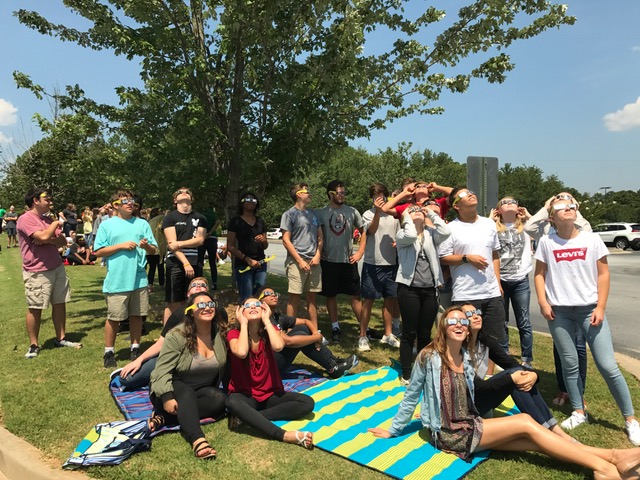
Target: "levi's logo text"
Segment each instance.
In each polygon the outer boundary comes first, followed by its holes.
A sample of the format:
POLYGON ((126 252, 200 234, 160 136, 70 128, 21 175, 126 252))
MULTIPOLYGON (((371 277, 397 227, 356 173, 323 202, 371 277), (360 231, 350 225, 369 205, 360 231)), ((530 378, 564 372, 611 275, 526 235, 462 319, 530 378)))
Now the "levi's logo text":
POLYGON ((575 248, 560 250, 554 250, 554 255, 556 262, 565 261, 581 260, 585 260, 587 252, 586 246, 581 248, 575 248))

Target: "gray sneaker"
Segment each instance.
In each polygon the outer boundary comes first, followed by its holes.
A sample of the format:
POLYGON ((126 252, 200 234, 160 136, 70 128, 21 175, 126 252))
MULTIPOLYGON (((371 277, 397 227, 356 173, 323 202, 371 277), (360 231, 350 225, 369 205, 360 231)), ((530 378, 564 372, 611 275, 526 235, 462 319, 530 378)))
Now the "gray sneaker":
POLYGON ((65 347, 71 348, 75 348, 77 349, 82 348, 82 344, 78 342, 74 342, 70 341, 65 338, 61 339, 63 340, 54 340, 54 346, 58 348, 65 347))
POLYGON ((109 351, 104 354, 103 359, 105 368, 115 368, 117 367, 117 363, 115 358, 115 354, 113 351, 109 351))
POLYGON ((35 344, 31 344, 28 351, 25 355, 24 354, 25 358, 29 359, 37 357, 40 352, 40 347, 35 344))

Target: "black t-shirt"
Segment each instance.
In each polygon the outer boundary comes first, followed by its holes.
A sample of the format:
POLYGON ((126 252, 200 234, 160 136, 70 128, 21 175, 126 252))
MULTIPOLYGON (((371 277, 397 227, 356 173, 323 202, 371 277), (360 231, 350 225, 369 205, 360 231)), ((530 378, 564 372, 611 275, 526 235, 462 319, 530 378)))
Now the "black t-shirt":
MULTIPOLYGON (((228 226, 228 232, 236 232, 236 237, 239 250, 248 257, 254 260, 261 260, 265 258, 264 248, 259 243, 255 241, 255 236, 266 233, 265 223, 260 217, 256 217, 256 222, 252 227, 240 216, 232 218, 228 226)), ((242 269, 248 266, 243 260, 236 259, 235 264, 237 269, 242 269)))
POLYGON ((286 332, 288 330, 292 328, 296 325, 296 318, 291 316, 286 315, 279 313, 273 313, 270 319, 273 325, 277 327, 282 331, 286 332))
MULTIPOLYGON (((183 322, 185 317, 184 308, 181 306, 172 313, 163 327, 160 335, 165 338, 169 331, 183 322)), ((228 314, 224 308, 220 307, 221 308, 216 308, 216 314, 214 318, 214 323, 218 321, 219 316, 221 316, 224 322, 228 322, 228 314)))
POLYGON ((66 222, 71 226, 72 225, 77 225, 77 214, 65 208, 62 212, 65 218, 66 218, 66 222))
MULTIPOLYGON (((187 214, 183 214, 175 210, 165 216, 162 223, 162 230, 171 227, 175 227, 177 241, 184 241, 192 239, 196 237, 198 228, 208 229, 206 218, 203 215, 193 211, 187 214)), ((189 248, 183 248, 182 252, 193 266, 198 264, 198 247, 191 247, 189 248)), ((166 260, 170 263, 176 264, 180 263, 172 252, 168 250, 166 260)))

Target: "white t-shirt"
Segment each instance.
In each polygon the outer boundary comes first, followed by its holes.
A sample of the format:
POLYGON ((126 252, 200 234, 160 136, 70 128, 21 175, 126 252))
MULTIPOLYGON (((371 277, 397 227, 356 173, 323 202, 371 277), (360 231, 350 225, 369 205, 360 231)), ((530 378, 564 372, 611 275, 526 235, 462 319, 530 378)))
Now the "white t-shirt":
POLYGON ((468 263, 455 266, 449 266, 453 282, 453 295, 452 300, 455 302, 479 299, 487 299, 501 296, 500 289, 493 265, 493 252, 498 251, 500 247, 495 222, 487 218, 479 216, 474 223, 462 222, 457 218, 448 224, 452 234, 439 246, 438 251, 441 258, 450 255, 481 255, 487 260, 488 266, 485 270, 481 270, 468 263))
POLYGON ((582 231, 576 237, 567 240, 561 238, 555 233, 541 238, 534 257, 547 265, 547 271, 545 279, 545 289, 547 300, 551 306, 584 306, 597 304, 598 295, 597 288, 598 275, 597 270, 597 261, 608 255, 608 251, 599 235, 589 232, 582 231))
POLYGON ((392 266, 396 265, 396 249, 393 245, 396 240, 397 233, 400 227, 398 220, 392 216, 381 212, 380 215, 378 227, 374 235, 369 234, 368 229, 375 215, 375 209, 371 209, 363 213, 364 230, 367 236, 364 257, 364 263, 379 266, 392 266))
POLYGON ((500 277, 502 281, 513 282, 520 281, 527 277, 532 268, 531 241, 530 237, 523 231, 518 233, 514 224, 504 224, 508 228, 503 232, 498 232, 498 236, 500 244, 500 277))

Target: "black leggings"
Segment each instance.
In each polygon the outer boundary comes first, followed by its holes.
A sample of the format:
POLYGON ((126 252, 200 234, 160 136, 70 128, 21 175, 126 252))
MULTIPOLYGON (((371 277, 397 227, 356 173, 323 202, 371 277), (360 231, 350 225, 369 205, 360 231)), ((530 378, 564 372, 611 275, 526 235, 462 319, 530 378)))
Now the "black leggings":
MULTIPOLYGON (((279 371, 282 373, 292 364, 299 352, 301 352, 310 359, 317 363, 327 371, 336 366, 337 361, 333 354, 326 346, 322 345, 319 351, 314 343, 306 346, 298 348, 290 347, 285 347, 281 352, 274 352, 279 371)), ((297 325, 288 332, 288 336, 311 335, 310 331, 306 325, 297 325)))
POLYGON ((402 321, 402 333, 400 347, 400 357, 403 379, 409 379, 411 374, 411 366, 413 358, 413 346, 417 335, 417 351, 421 350, 431 341, 431 331, 438 312, 438 302, 435 288, 427 288, 411 287, 399 283, 397 295, 402 321))
POLYGON ((148 266, 148 270, 147 277, 149 286, 154 284, 156 268, 158 272, 159 285, 164 287, 164 278, 165 274, 164 270, 163 265, 160 264, 160 255, 147 255, 146 257, 148 266))
POLYGON ((309 396, 301 393, 284 391, 275 393, 265 401, 259 402, 247 395, 240 393, 231 393, 227 399, 226 405, 229 412, 239 418, 242 422, 264 434, 271 439, 283 441, 285 431, 271 422, 278 420, 293 420, 301 418, 313 411, 315 404, 314 400, 309 396))
POLYGON ((174 397, 178 404, 177 416, 166 412, 163 407, 163 402, 152 393, 151 400, 156 412, 164 416, 168 425, 180 425, 184 438, 191 444, 204 436, 200 423, 200 419, 209 418, 220 418, 224 413, 227 396, 219 389, 212 386, 202 387, 196 390, 179 380, 173 380, 174 397))

